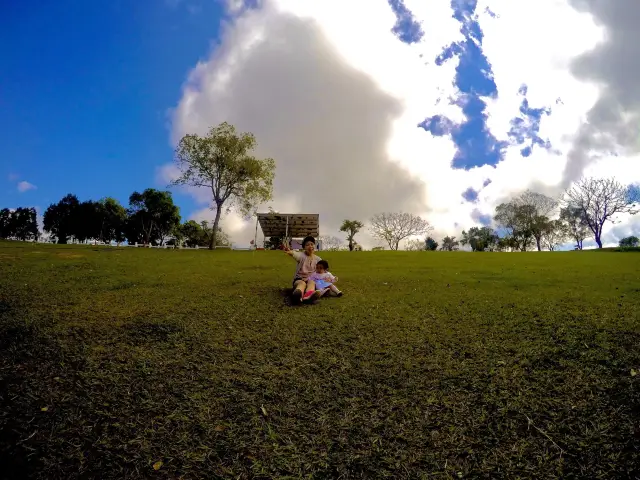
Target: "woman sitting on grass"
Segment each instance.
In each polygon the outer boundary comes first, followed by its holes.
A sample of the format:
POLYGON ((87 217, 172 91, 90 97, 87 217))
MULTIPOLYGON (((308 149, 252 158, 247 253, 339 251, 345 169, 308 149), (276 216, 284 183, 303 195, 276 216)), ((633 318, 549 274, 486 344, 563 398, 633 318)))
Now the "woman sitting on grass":
POLYGON ((308 278, 316 272, 316 265, 322 259, 314 254, 315 248, 315 238, 308 236, 304 238, 302 245, 305 251, 301 252, 292 251, 288 245, 283 244, 284 252, 293 257, 297 262, 297 266, 293 280, 293 286, 294 290, 292 295, 293 303, 298 305, 301 301, 310 302, 316 300, 324 293, 316 290, 314 281, 308 278))

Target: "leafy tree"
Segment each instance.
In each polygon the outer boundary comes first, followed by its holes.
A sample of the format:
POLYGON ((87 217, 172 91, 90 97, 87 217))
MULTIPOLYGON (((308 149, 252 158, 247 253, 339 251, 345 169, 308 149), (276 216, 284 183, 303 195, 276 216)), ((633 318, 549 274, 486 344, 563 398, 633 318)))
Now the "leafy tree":
POLYGON ((537 215, 534 207, 530 205, 519 205, 514 202, 507 202, 497 205, 494 219, 499 226, 507 230, 508 234, 516 248, 526 252, 534 239, 532 225, 536 219, 537 215))
POLYGON ((352 251, 354 250, 355 235, 363 228, 364 228, 364 224, 362 222, 355 220, 344 220, 342 225, 339 231, 347 233, 347 239, 349 246, 349 250, 352 251))
POLYGON ((437 250, 438 246, 438 243, 431 237, 427 237, 425 241, 425 249, 428 251, 433 251, 437 250))
POLYGON ((127 218, 127 211, 115 198, 108 197, 100 201, 100 208, 102 212, 102 222, 100 232, 100 239, 107 243, 114 241, 119 245, 125 241, 126 236, 125 234, 127 218))
POLYGON ((371 225, 370 229, 374 237, 386 242, 391 250, 398 250, 400 241, 412 236, 422 235, 431 232, 433 228, 428 221, 424 220, 420 217, 409 213, 381 213, 374 216, 370 221, 371 225))
POLYGON ((624 238, 619 241, 619 246, 623 248, 634 248, 639 246, 640 244, 640 239, 636 236, 631 236, 624 238))
POLYGON ((455 235, 454 237, 446 236, 442 241, 442 243, 441 250, 446 251, 451 251, 458 250, 460 241, 457 241, 455 235))
POLYGON ((462 237, 461 241, 462 245, 470 245, 473 251, 483 251, 488 250, 493 251, 498 241, 498 237, 490 227, 471 227, 468 232, 464 231, 462 233, 462 237))
POLYGON ((212 127, 206 136, 202 137, 194 134, 185 135, 180 141, 176 151, 176 163, 182 175, 173 184, 200 187, 210 189, 212 197, 212 209, 216 212, 213 225, 210 248, 215 249, 220 219, 225 207, 229 210, 233 205, 245 216, 258 205, 271 199, 273 192, 273 182, 275 174, 275 162, 272 158, 258 159, 250 154, 256 148, 256 140, 253 134, 249 133, 238 134, 234 126, 224 122, 216 127, 212 127))
POLYGON ((39 232, 37 222, 37 213, 35 208, 28 208, 20 207, 12 211, 8 209, 3 209, 0 213, 0 227, 1 233, 0 238, 12 238, 23 241, 30 240, 36 240, 39 236, 39 232))
POLYGON ((3 208, 5 209, 0 210, 0 238, 6 239, 12 237, 12 227, 11 223, 12 217, 12 212, 7 208, 3 208))
POLYGON ((98 239, 101 235, 101 229, 104 215, 100 203, 92 201, 84 201, 75 209, 74 214, 72 234, 78 242, 83 243, 90 239, 98 239))
POLYGON ((579 250, 583 250, 583 241, 588 236, 589 228, 584 218, 580 209, 569 206, 561 209, 560 214, 560 218, 565 224, 569 233, 569 236, 576 242, 576 246, 579 250))
POLYGON ((537 251, 542 251, 542 238, 549 224, 549 216, 555 212, 558 206, 558 200, 539 193, 527 190, 515 199, 514 203, 517 207, 521 207, 519 212, 524 216, 520 219, 523 221, 529 220, 529 224, 525 226, 531 233, 536 242, 537 251))
MULTIPOLYGON (((202 221, 201 224, 202 230, 204 234, 204 243, 200 246, 206 246, 211 244, 212 233, 214 228, 213 226, 209 227, 209 223, 206 221, 202 221)), ((216 245, 225 246, 230 245, 230 241, 229 237, 222 229, 218 227, 215 235, 216 241, 216 245)))
POLYGON ((550 251, 554 251, 559 246, 566 242, 568 238, 570 238, 571 234, 566 223, 559 219, 548 221, 544 227, 542 233, 543 234, 542 239, 545 245, 550 251))
POLYGON ((284 239, 281 237, 270 237, 269 239, 265 241, 264 248, 268 250, 278 250, 282 246, 284 239))
POLYGON ((565 192, 565 202, 566 206, 579 211, 583 220, 594 235, 598 248, 602 248, 602 232, 605 222, 615 223, 617 214, 634 214, 638 212, 637 204, 640 194, 637 188, 624 185, 612 178, 605 179, 589 178, 582 178, 565 192))
POLYGON ((170 192, 150 188, 141 193, 135 191, 129 198, 130 207, 128 212, 129 217, 127 237, 131 243, 134 238, 136 243, 141 240, 146 245, 153 243, 163 244, 164 240, 180 222, 179 208, 174 203, 170 192))
POLYGON ((68 194, 60 200, 57 204, 53 204, 48 207, 44 214, 43 220, 44 226, 44 230, 50 233, 52 237, 56 239, 58 244, 64 244, 68 243, 68 239, 73 236, 77 229, 77 221, 78 217, 77 213, 80 203, 77 197, 72 194, 68 194))
POLYGON ((192 248, 198 246, 202 245, 206 240, 206 235, 202 228, 200 224, 193 220, 189 220, 180 226, 179 230, 184 240, 185 245, 192 248))

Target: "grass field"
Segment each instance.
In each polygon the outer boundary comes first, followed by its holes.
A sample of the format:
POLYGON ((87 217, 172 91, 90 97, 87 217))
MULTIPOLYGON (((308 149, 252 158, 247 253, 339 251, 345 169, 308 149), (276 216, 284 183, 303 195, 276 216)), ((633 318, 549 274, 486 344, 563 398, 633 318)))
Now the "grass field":
POLYGON ((340 280, 345 297, 325 299, 315 306, 289 307, 285 300, 295 263, 280 252, 186 251, 49 246, 0 242, 0 478, 99 479, 158 478, 632 478, 640 473, 640 372, 640 306, 640 255, 636 253, 592 252, 543 253, 377 252, 323 254, 340 280))

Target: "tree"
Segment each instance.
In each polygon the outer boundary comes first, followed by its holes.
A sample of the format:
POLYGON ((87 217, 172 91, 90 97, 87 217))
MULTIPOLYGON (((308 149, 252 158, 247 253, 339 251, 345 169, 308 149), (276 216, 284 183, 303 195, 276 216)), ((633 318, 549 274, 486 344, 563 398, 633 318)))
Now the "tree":
POLYGON ((101 203, 91 201, 86 201, 79 204, 74 213, 72 233, 76 240, 83 243, 90 239, 95 239, 100 238, 103 219, 103 212, 101 203))
POLYGON ((170 192, 150 188, 141 193, 135 191, 129 198, 130 207, 128 212, 129 216, 129 227, 127 237, 131 243, 131 237, 135 237, 137 243, 140 237, 145 245, 155 242, 159 244, 163 244, 165 239, 180 222, 179 208, 174 205, 172 196, 170 192))
POLYGON ((43 218, 44 230, 48 232, 56 239, 58 244, 66 244, 68 240, 77 230, 77 213, 80 203, 77 197, 73 194, 69 194, 64 197, 56 204, 50 205, 45 212, 43 218))
POLYGON ((12 221, 12 213, 10 209, 6 208, 0 210, 0 238, 6 239, 13 236, 11 221, 12 221))
POLYGON ((441 250, 446 251, 451 251, 458 250, 460 242, 455 240, 455 235, 454 237, 446 236, 442 241, 442 243, 441 250))
POLYGON ((411 239, 413 240, 408 240, 406 243, 405 249, 408 251, 423 251, 426 249, 426 245, 425 241, 417 239, 411 239))
POLYGON ((23 241, 32 240, 36 240, 39 236, 39 232, 37 222, 37 213, 35 208, 28 208, 20 207, 14 210, 4 209, 0 211, 0 238, 12 238, 23 241))
POLYGON ((342 225, 339 231, 347 233, 347 239, 349 246, 349 250, 352 251, 354 250, 354 246, 355 236, 364 226, 362 222, 355 220, 344 220, 342 225))
POLYGON ((408 237, 430 233, 434 229, 428 222, 420 217, 409 213, 381 213, 374 216, 371 220, 371 231, 374 237, 386 242, 391 250, 398 250, 400 241, 408 237))
POLYGON ((512 243, 517 250, 526 251, 533 241, 533 236, 532 225, 536 216, 535 208, 530 205, 519 205, 515 202, 508 202, 497 205, 494 219, 498 226, 504 228, 512 239, 512 243))
POLYGON ((526 213, 528 215, 523 216, 522 220, 529 219, 528 229, 535 240, 538 251, 542 250, 542 241, 543 233, 548 226, 549 218, 556 210, 558 206, 557 200, 542 194, 527 190, 514 200, 515 205, 521 207, 520 212, 522 214, 526 213))
POLYGON ((180 237, 184 239, 184 243, 191 248, 205 244, 206 240, 206 235, 202 229, 201 225, 194 220, 190 220, 179 226, 178 230, 180 233, 180 237))
POLYGON ((343 244, 343 240, 337 237, 333 236, 320 236, 319 239, 321 242, 322 250, 329 251, 338 251, 342 249, 343 244))
POLYGON ((511 251, 519 249, 518 244, 514 239, 514 238, 510 236, 502 237, 498 240, 496 247, 496 251, 503 252, 507 251, 511 251))
POLYGON ((640 244, 640 239, 636 236, 631 236, 624 238, 619 241, 619 246, 623 248, 635 248, 639 246, 640 244))
POLYGON ((245 216, 257 206, 272 199, 275 170, 275 162, 272 158, 258 159, 250 154, 256 146, 256 140, 253 134, 249 133, 238 134, 234 126, 224 122, 216 127, 212 127, 206 136, 202 137, 194 134, 185 135, 180 141, 176 151, 175 160, 181 175, 172 185, 186 185, 210 189, 212 197, 212 208, 215 212, 210 248, 214 249, 216 245, 216 238, 222 213, 226 205, 228 211, 233 205, 245 216))
POLYGON ((566 242, 568 238, 570 238, 571 234, 566 223, 559 219, 548 221, 546 225, 543 227, 542 234, 542 239, 545 245, 550 251, 554 251, 559 246, 566 242))
POLYGON ((623 185, 613 178, 602 179, 592 178, 582 178, 564 193, 566 206, 578 210, 588 227, 594 235, 598 248, 602 248, 602 232, 604 224, 608 222, 615 223, 617 214, 636 214, 638 209, 636 204, 639 200, 639 193, 637 188, 623 185))
POLYGON ((438 246, 438 243, 431 237, 427 237, 425 241, 425 249, 428 251, 433 251, 437 250, 438 246))
POLYGON ((461 241, 462 245, 470 245, 473 251, 483 251, 488 250, 493 251, 498 241, 498 235, 489 227, 471 227, 468 232, 464 231, 462 233, 462 237, 461 241))
POLYGON ((125 208, 114 198, 108 197, 100 201, 100 207, 102 211, 102 223, 100 231, 100 239, 106 243, 117 242, 118 246, 125 240, 125 233, 127 218, 127 213, 125 208))
MULTIPOLYGON (((204 241, 201 246, 211 245, 211 240, 213 236, 214 226, 209 227, 209 221, 201 221, 202 232, 204 233, 204 241)), ((230 239, 228 235, 219 227, 218 227, 216 231, 215 238, 216 246, 226 246, 230 245, 230 239)))
POLYGON ((282 246, 283 242, 284 241, 282 237, 270 237, 269 239, 264 242, 264 248, 268 250, 278 250, 282 246))
POLYGON ((576 242, 576 246, 579 250, 583 250, 583 240, 588 236, 589 229, 580 209, 571 207, 570 206, 560 209, 560 218, 565 224, 570 237, 576 242))

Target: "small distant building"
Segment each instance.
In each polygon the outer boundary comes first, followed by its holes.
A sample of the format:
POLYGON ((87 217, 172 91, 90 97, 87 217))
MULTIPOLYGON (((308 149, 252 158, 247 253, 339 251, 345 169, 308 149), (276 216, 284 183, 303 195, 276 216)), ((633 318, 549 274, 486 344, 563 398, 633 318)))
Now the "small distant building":
POLYGON ((307 236, 313 236, 316 240, 316 248, 320 250, 322 246, 318 239, 319 235, 319 214, 291 214, 269 213, 258 213, 257 216, 254 245, 258 245, 258 225, 260 226, 263 234, 263 245, 266 238, 276 237, 280 238, 294 250, 298 250, 302 248, 301 242, 307 236))

